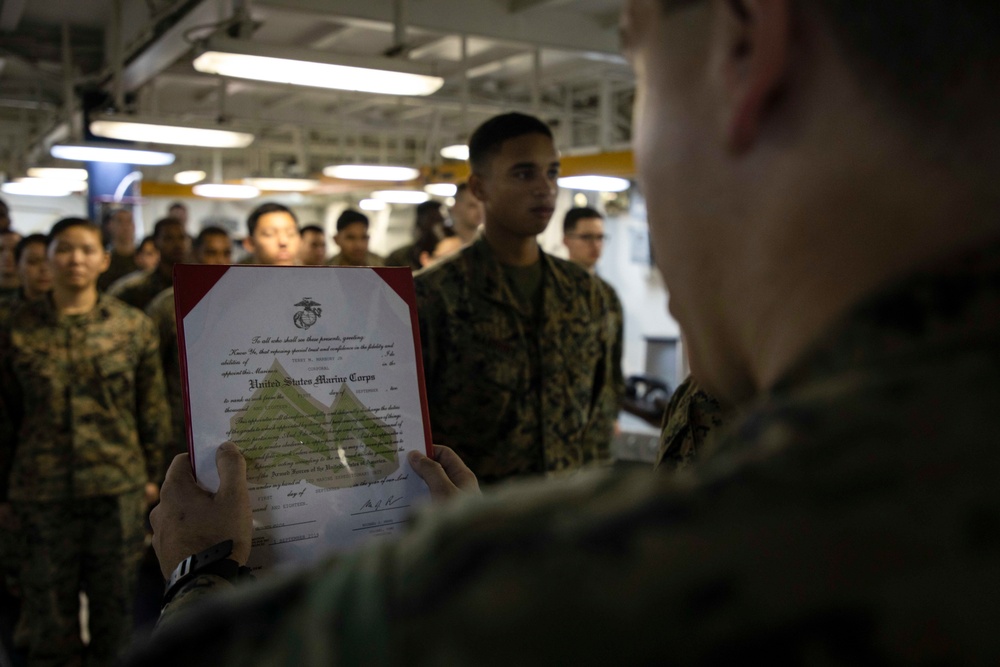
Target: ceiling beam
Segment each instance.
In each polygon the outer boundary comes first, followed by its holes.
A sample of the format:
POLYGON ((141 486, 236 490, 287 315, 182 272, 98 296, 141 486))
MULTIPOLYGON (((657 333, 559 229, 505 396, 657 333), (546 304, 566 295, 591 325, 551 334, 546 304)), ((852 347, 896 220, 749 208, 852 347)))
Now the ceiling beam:
MULTIPOLYGON (((587 51, 616 54, 620 52, 617 31, 582 13, 561 11, 556 7, 542 7, 532 11, 529 21, 524 15, 508 13, 506 3, 486 2, 470 2, 466 0, 436 0, 432 2, 412 3, 408 8, 408 26, 445 34, 463 34, 507 41, 536 47, 565 49, 574 52, 587 51)), ((375 21, 391 25, 394 19, 394 4, 392 0, 368 0, 361 2, 354 0, 258 0, 254 5, 254 12, 274 12, 279 13, 293 11, 317 15, 326 19, 375 21)))
POLYGON ((184 15, 180 20, 167 30, 127 64, 123 70, 122 81, 125 91, 136 90, 165 70, 191 49, 191 45, 186 38, 186 33, 191 29, 216 23, 228 17, 221 15, 220 3, 215 0, 203 0, 184 15))

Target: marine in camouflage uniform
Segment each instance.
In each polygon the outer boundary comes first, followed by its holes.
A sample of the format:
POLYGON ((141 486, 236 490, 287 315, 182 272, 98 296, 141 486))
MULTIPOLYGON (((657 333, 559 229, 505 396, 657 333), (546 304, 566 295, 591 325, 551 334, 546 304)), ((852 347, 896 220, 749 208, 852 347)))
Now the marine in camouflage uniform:
MULTIPOLYGON (((386 260, 376 254, 369 251, 366 256, 365 261, 361 266, 377 267, 386 266, 386 260)), ((348 263, 342 252, 327 260, 326 265, 333 266, 355 266, 352 264, 348 263)), ((404 264, 398 264, 401 266, 404 264)))
POLYGON ((483 482, 493 482, 517 475, 560 473, 608 458, 615 410, 608 408, 613 380, 612 336, 604 314, 608 310, 601 287, 583 268, 541 252, 542 295, 539 320, 532 305, 523 303, 485 238, 479 238, 454 256, 418 274, 415 279, 424 368, 434 443, 451 446, 483 482))
POLYGON ((172 286, 172 278, 164 275, 155 269, 151 271, 137 271, 118 280, 107 289, 107 293, 135 308, 142 310, 159 294, 164 290, 172 286))
POLYGON ((686 469, 698 460, 703 451, 733 419, 735 411, 726 407, 715 397, 706 392, 690 375, 675 390, 665 411, 655 468, 662 471, 673 472, 686 469))
POLYGON ((146 308, 147 315, 153 320, 159 335, 161 363, 165 379, 170 410, 173 437, 165 452, 163 463, 165 469, 176 455, 188 452, 187 431, 185 423, 176 318, 174 303, 174 288, 171 286, 155 297, 146 308))
POLYGON ((157 220, 151 240, 161 256, 157 266, 149 272, 127 276, 109 287, 108 294, 115 297, 136 308, 144 310, 155 297, 173 284, 173 264, 185 261, 189 250, 190 240, 185 231, 184 223, 175 218, 168 217, 157 220))
POLYGON ((757 657, 775 664, 995 663, 1000 656, 992 628, 1000 606, 993 592, 1000 583, 997 536, 1000 499, 995 478, 1000 459, 994 436, 1000 429, 1000 245, 987 252, 967 255, 911 278, 859 306, 740 419, 713 457, 701 462, 684 478, 646 474, 577 476, 572 484, 519 485, 422 514, 408 535, 290 579, 248 585, 226 595, 200 600, 232 585, 217 576, 200 576, 172 602, 160 633, 129 665, 514 664, 730 664, 757 657))
POLYGON ((78 618, 78 591, 85 590, 89 598, 91 641, 87 654, 90 664, 109 664, 129 634, 135 569, 143 547, 144 485, 158 480, 170 427, 156 332, 149 317, 103 294, 88 314, 59 316, 50 298, 23 306, 0 330, 0 369, 3 399, 9 422, 0 451, 0 502, 10 501, 18 515, 26 541, 25 567, 22 571, 25 603, 24 624, 28 631, 32 664, 76 665, 81 654, 78 618))

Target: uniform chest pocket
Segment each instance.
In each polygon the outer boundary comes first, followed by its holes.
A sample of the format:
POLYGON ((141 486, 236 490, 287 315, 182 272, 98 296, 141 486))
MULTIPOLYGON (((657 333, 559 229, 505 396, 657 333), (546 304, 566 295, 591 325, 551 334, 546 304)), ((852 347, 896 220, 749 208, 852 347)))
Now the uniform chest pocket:
POLYGON ((99 379, 108 392, 115 396, 127 395, 133 393, 135 382, 135 369, 127 360, 117 355, 106 355, 96 358, 94 362, 99 379))

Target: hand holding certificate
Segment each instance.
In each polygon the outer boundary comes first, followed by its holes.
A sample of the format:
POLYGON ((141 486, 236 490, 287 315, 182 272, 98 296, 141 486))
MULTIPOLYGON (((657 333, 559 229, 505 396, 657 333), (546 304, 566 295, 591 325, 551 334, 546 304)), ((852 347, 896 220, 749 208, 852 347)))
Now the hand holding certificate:
POLYGON ((426 484, 410 469, 407 452, 429 452, 429 427, 421 372, 412 281, 409 269, 363 269, 330 267, 176 266, 175 297, 193 471, 199 484, 213 492, 219 485, 215 454, 222 442, 233 441, 245 456, 254 529, 249 565, 255 569, 310 562, 330 552, 346 549, 367 538, 391 535, 404 525, 413 506, 428 495, 426 484))

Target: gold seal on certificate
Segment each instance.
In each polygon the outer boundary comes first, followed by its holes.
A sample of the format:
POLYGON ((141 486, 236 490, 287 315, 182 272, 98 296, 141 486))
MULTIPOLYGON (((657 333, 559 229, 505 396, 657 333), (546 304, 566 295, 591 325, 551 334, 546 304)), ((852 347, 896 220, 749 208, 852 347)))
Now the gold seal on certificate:
POLYGON ((404 268, 216 266, 177 265, 174 271, 175 297, 191 459, 197 481, 211 492, 219 486, 214 453, 224 440, 236 443, 245 456, 255 530, 250 565, 256 571, 304 564, 367 539, 394 534, 405 524, 413 507, 428 497, 427 488, 407 464, 406 451, 428 451, 430 441, 411 272, 404 268))

